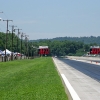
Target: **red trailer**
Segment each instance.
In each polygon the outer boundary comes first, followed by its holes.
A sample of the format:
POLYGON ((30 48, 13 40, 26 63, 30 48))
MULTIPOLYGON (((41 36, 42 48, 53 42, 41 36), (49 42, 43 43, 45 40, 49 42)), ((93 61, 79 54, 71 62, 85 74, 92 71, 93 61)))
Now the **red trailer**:
POLYGON ((39 46, 38 51, 38 53, 41 57, 42 55, 45 56, 50 54, 50 50, 49 50, 48 46, 39 46))
POLYGON ((91 46, 90 49, 90 54, 100 54, 100 47, 98 46, 91 46))

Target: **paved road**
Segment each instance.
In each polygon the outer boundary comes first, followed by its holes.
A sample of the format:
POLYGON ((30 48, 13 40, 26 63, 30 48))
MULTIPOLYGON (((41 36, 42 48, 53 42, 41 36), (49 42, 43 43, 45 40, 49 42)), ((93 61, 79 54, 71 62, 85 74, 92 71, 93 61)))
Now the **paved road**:
POLYGON ((68 59, 60 59, 54 58, 54 62, 56 63, 57 67, 57 68, 61 74, 64 74, 74 89, 78 95, 81 100, 100 100, 100 65, 96 65, 89 63, 82 62, 68 59))

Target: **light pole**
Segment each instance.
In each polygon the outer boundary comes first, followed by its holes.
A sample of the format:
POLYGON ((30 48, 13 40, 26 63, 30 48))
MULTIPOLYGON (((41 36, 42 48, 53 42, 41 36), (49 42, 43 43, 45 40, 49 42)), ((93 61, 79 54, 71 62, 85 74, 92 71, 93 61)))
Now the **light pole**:
POLYGON ((6 54, 7 42, 7 35, 9 30, 8 29, 8 23, 9 21, 13 21, 14 20, 10 20, 6 19, 8 20, 2 20, 7 22, 7 27, 5 40, 5 63, 6 61, 6 54))

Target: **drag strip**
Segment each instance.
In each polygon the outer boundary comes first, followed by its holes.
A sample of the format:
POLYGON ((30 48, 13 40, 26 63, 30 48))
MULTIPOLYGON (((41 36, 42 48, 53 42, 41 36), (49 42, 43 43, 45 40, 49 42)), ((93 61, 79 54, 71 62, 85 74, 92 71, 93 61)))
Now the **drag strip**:
POLYGON ((78 60, 73 60, 75 61, 68 59, 63 59, 63 62, 66 63, 72 67, 87 75, 92 78, 100 82, 100 65, 95 64, 97 63, 94 64, 90 63, 86 63, 85 61, 83 62, 82 60, 76 61, 78 60))
POLYGON ((54 62, 56 63, 56 66, 58 70, 61 75, 63 74, 69 82, 75 91, 78 96, 79 96, 80 100, 100 100, 100 65, 89 63, 85 63, 85 61, 82 62, 82 61, 73 60, 69 59, 58 58, 54 58, 54 62))

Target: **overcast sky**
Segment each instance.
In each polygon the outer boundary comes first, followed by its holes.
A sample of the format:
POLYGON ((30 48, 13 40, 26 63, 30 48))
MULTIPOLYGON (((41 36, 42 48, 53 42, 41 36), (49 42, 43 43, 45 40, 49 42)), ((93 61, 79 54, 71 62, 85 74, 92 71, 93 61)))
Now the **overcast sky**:
MULTIPOLYGON (((100 34, 100 0, 0 0, 0 12, 2 11, 5 13, 0 13, 0 17, 5 20, 6 19, 13 20, 13 22, 9 22, 9 25, 16 25, 18 29, 19 28, 22 29, 21 32, 26 33, 24 34, 29 35, 29 39, 33 40, 40 39, 47 39, 58 37, 62 37, 69 36, 73 37, 88 36, 99 36, 100 34)), ((0 21, 0 31, 6 32, 6 22, 0 21)), ((11 27, 9 27, 9 30, 11 30, 11 27)), ((17 30, 16 33, 17 35, 17 30)))

